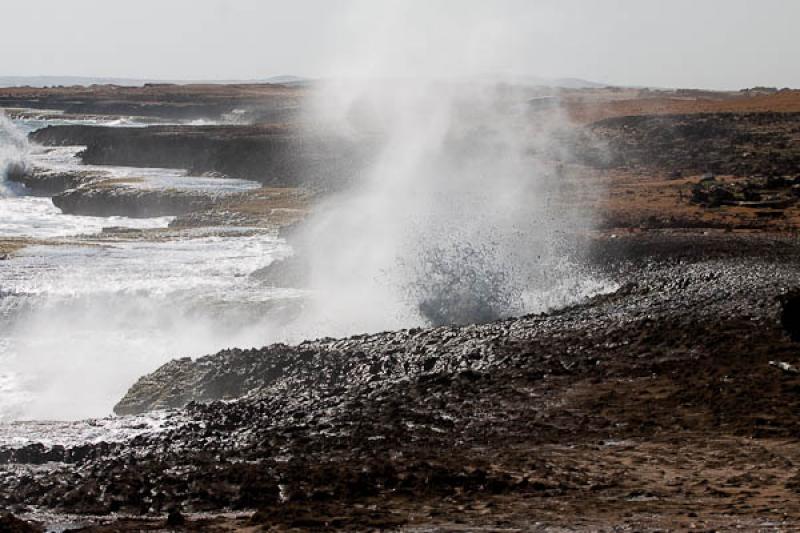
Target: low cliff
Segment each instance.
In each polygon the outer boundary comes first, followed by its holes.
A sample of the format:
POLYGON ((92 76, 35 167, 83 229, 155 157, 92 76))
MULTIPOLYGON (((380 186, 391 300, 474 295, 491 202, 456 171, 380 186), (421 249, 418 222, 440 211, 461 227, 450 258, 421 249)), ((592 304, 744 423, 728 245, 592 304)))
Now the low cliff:
POLYGON ((82 145, 87 147, 80 156, 84 162, 90 164, 188 169, 192 173, 218 172, 228 176, 254 180, 269 186, 289 187, 306 186, 317 189, 337 189, 358 169, 364 153, 359 144, 341 139, 305 134, 285 126, 155 126, 144 128, 125 128, 86 126, 51 126, 31 133, 31 141, 46 145, 82 145))
POLYGON ((52 197, 53 204, 64 212, 70 214, 107 217, 119 215, 136 218, 141 218, 179 215, 199 211, 210 206, 213 201, 208 195, 185 191, 144 190, 128 187, 114 187, 104 186, 102 182, 67 190, 52 197))

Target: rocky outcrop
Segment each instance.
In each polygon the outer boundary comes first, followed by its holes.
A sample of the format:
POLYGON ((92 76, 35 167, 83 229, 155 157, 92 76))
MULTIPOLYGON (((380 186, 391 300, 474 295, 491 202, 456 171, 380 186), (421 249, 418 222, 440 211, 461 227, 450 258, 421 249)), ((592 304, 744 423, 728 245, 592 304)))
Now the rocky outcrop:
POLYGON ((53 204, 65 213, 78 215, 99 216, 124 216, 138 218, 179 215, 204 209, 212 205, 213 199, 206 194, 194 192, 171 190, 153 190, 131 187, 108 185, 104 181, 76 188, 67 190, 52 197, 53 204))
POLYGON ((94 171, 76 170, 69 171, 39 168, 34 168, 24 173, 20 173, 9 177, 9 179, 25 186, 30 193, 37 195, 50 196, 58 194, 70 189, 78 187, 107 177, 106 173, 94 171))
POLYGON ((330 387, 369 383, 375 380, 398 379, 428 372, 454 372, 459 370, 486 368, 495 362, 491 354, 492 341, 507 337, 512 322, 480 327, 405 330, 383 334, 358 336, 347 339, 310 341, 294 346, 280 344, 252 350, 231 349, 193 361, 187 358, 169 362, 152 374, 141 378, 115 407, 116 414, 133 414, 155 409, 181 407, 190 401, 204 401, 234 398, 263 391, 274 386, 313 388, 321 386, 330 387))

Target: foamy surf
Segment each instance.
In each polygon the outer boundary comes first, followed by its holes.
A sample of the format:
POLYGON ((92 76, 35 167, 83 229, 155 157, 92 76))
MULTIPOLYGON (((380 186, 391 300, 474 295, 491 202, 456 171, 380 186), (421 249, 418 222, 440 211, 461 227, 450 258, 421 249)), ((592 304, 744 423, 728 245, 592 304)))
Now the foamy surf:
MULTIPOLYGON (((4 179, 0 183, 0 237, 25 245, 0 264, 0 422, 25 419, 66 420, 105 416, 135 378, 176 356, 201 355, 231 346, 266 344, 276 337, 267 318, 274 307, 298 297, 299 292, 266 286, 248 275, 291 252, 287 245, 269 233, 236 228, 206 228, 202 230, 166 230, 173 217, 138 218, 64 215, 49 198, 29 196, 25 187, 4 179), (139 231, 108 234, 102 230, 112 227, 139 231)), ((81 147, 44 147, 28 145, 26 134, 44 125, 79 122, 72 120, 31 118, 12 122, 3 116, 0 133, 0 152, 7 167, 14 162, 57 172, 95 172, 127 187, 199 191, 213 196, 243 192, 260 186, 253 181, 189 175, 183 170, 83 165, 77 155, 81 147)), ((131 125, 107 121, 103 125, 131 125)), ((16 434, 25 427, 12 426, 16 434)), ((71 431, 68 424, 59 430, 71 431)))
POLYGON ((28 247, 0 264, 3 293, 0 298, 0 419, 70 419, 104 416, 137 377, 177 356, 198 356, 232 346, 266 345, 280 334, 271 327, 270 314, 283 303, 301 296, 301 292, 266 286, 247 275, 290 253, 288 247, 271 235, 248 235, 212 236, 155 242, 143 241, 28 247))

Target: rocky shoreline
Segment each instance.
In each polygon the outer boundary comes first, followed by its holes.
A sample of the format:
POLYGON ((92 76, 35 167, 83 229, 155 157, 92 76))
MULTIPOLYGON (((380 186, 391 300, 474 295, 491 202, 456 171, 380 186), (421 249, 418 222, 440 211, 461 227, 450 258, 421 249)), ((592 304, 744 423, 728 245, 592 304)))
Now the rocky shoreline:
POLYGON ((210 207, 213 203, 213 199, 201 192, 169 190, 165 191, 155 190, 142 190, 131 187, 117 186, 109 186, 101 182, 97 186, 87 185, 82 187, 69 189, 53 196, 52 201, 63 213, 105 217, 122 215, 134 218, 143 218, 178 215, 196 212, 210 207))
MULTIPOLYGON (((33 529, 72 520, 77 530, 401 530, 416 531, 557 530, 800 529, 800 443, 800 364, 797 354, 800 327, 800 213, 794 191, 800 155, 796 138, 797 113, 751 112, 754 101, 741 99, 748 112, 735 112, 736 98, 726 94, 715 111, 712 96, 703 95, 702 112, 687 114, 685 99, 673 104, 681 112, 636 116, 616 100, 594 114, 617 113, 569 134, 574 156, 558 162, 558 179, 577 190, 575 203, 601 213, 600 229, 582 236, 583 263, 609 292, 565 309, 482 324, 401 330, 246 349, 232 348, 197 359, 175 359, 136 381, 114 409, 122 420, 159 411, 163 425, 123 440, 50 445, 39 442, 0 445, 0 506, 29 522, 5 516, 5 523, 33 529), (773 196, 793 200, 774 204, 773 196)), ((302 220, 316 196, 335 190, 358 163, 361 147, 317 139, 298 139, 289 126, 260 124, 250 126, 107 128, 69 126, 40 130, 33 140, 50 145, 85 144, 84 162, 185 168, 253 179, 270 186, 193 205, 191 194, 159 210, 177 215, 169 231, 206 226, 291 227, 302 220), (333 160, 344 162, 323 174, 333 160)), ((130 212, 172 201, 169 193, 129 197, 89 176, 85 182, 42 176, 42 187, 66 188, 53 198, 67 211, 130 212)), ((263 280, 302 276, 299 259, 249 274, 263 280)))
POLYGON ((185 169, 194 174, 213 172, 238 178, 255 180, 267 186, 296 187, 302 185, 313 189, 330 190, 340 189, 363 156, 363 148, 351 141, 299 131, 297 127, 269 124, 241 126, 150 126, 143 128, 88 126, 51 126, 34 132, 30 137, 32 141, 48 146, 81 145, 87 148, 78 155, 86 164, 185 169))
MULTIPOLYGON (((178 359, 139 381, 117 407, 119 413, 143 412, 153 408, 176 407, 186 421, 162 432, 139 436, 124 444, 97 444, 61 452, 70 463, 43 471, 34 465, 52 460, 54 452, 34 446, 3 457, 16 466, 0 479, 5 506, 20 510, 35 503, 70 513, 193 513, 224 510, 259 510, 248 523, 322 527, 345 508, 376 506, 368 518, 376 527, 422 524, 445 527, 496 523, 479 505, 504 505, 507 524, 520 528, 533 511, 548 526, 573 525, 576 515, 588 529, 613 520, 645 528, 653 512, 677 521, 690 519, 674 510, 690 508, 707 527, 751 526, 754 520, 777 520, 784 528, 799 524, 782 514, 793 507, 793 478, 784 465, 797 459, 800 449, 786 442, 780 454, 770 446, 778 440, 796 438, 799 375, 776 368, 770 361, 796 365, 791 331, 800 330, 800 318, 788 303, 797 301, 799 244, 792 238, 667 233, 597 243, 596 260, 622 287, 613 293, 549 315, 523 317, 484 325, 400 331, 252 350, 231 350, 194 361, 178 359), (658 460, 615 475, 614 460, 656 452, 674 454, 691 448, 730 461, 727 477, 701 483, 702 472, 682 467, 680 483, 657 483, 648 477, 665 466, 658 460), (762 467, 773 473, 759 485, 738 478, 743 454, 769 454, 762 467), (780 511, 752 509, 736 496, 747 490, 781 497, 780 511), (430 503, 450 502, 433 514, 430 503), (321 512, 297 514, 308 504, 321 512), (558 514, 567 507, 572 517, 558 514)), ((359 529, 359 513, 347 513, 341 527, 359 529)))

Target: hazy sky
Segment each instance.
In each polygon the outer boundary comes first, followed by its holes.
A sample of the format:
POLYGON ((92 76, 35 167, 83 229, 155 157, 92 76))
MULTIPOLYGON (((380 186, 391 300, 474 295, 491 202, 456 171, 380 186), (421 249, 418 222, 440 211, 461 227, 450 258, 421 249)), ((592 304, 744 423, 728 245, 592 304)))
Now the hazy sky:
POLYGON ((800 0, 279 0, 67 0, 27 0, 3 3, 0 36, 0 76, 69 75, 178 79, 252 79, 284 74, 318 77, 341 76, 463 76, 497 73, 551 77, 575 77, 615 84, 723 88, 739 88, 757 85, 800 87, 800 0))

